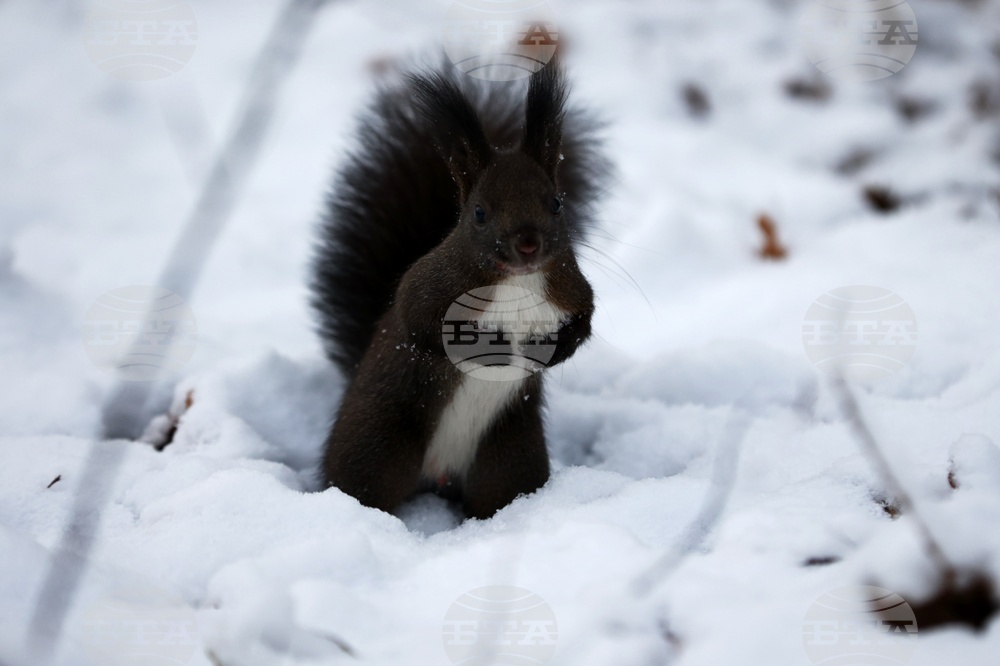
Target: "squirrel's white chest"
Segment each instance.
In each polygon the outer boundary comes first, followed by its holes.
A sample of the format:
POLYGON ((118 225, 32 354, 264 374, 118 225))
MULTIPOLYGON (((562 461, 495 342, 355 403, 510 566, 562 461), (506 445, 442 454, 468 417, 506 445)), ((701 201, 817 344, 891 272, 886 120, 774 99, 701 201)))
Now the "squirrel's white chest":
MULTIPOLYGON (((528 375, 513 366, 492 368, 479 368, 475 374, 465 374, 442 411, 423 461, 423 475, 435 481, 444 475, 464 476, 471 464, 483 436, 495 419, 518 393, 521 386, 528 375)), ((508 277, 495 287, 493 301, 478 319, 489 328, 502 328, 506 331, 556 331, 568 314, 547 299, 544 273, 540 271, 528 275, 508 277), (510 308, 509 304, 519 299, 529 291, 534 297, 525 301, 525 307, 510 308)))

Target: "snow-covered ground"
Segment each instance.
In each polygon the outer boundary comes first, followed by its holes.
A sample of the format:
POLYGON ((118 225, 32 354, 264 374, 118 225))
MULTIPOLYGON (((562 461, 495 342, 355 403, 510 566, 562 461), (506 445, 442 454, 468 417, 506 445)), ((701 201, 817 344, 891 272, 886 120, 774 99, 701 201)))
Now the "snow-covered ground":
MULTIPOLYGON (((312 471, 342 386, 314 336, 305 287, 311 233, 333 170, 350 141, 352 122, 373 87, 373 63, 424 55, 436 44, 447 3, 394 0, 333 2, 319 14, 242 197, 189 303, 197 319, 198 345, 171 391, 180 420, 172 443, 160 453, 145 443, 100 440, 101 407, 116 378, 90 361, 82 339, 87 310, 105 291, 155 282, 237 110, 253 60, 279 11, 277 1, 192 0, 199 40, 191 62, 162 81, 124 82, 96 68, 83 49, 84 4, 6 0, 0 11, 0 665, 38 664, 27 637, 34 605, 75 505, 94 538, 57 653, 59 664, 447 664, 459 658, 471 591, 500 585, 525 589, 543 606, 499 616, 503 622, 543 617, 544 641, 511 631, 513 653, 554 664, 812 664, 807 617, 824 593, 875 583, 917 605, 934 591, 933 568, 919 541, 913 513, 890 517, 891 494, 858 445, 828 381, 802 348, 804 314, 819 296, 840 286, 867 285, 897 293, 913 311, 920 335, 912 358, 888 378, 852 385, 866 420, 950 561, 1000 577, 1000 296, 1000 2, 912 1, 921 30, 916 54, 901 72, 878 82, 850 85, 818 74, 795 35, 805 2, 554 0, 577 98, 601 111, 617 173, 584 266, 600 299, 594 341, 549 376, 548 428, 554 473, 546 487, 485 521, 463 521, 437 497, 420 497, 394 516, 365 508, 335 489, 316 494, 312 471), (761 260, 758 215, 770 215, 789 254, 782 262, 761 260), (866 187, 888 188, 902 203, 892 212, 876 211, 861 194, 866 187), (685 101, 684 86, 704 93, 709 110, 695 114, 685 101), (79 487, 88 458, 108 483, 79 487)), ((995 664, 1000 648, 1000 622, 980 633, 953 626, 918 633, 907 664, 995 664)), ((81 559, 69 551, 54 563, 72 572, 81 559)))

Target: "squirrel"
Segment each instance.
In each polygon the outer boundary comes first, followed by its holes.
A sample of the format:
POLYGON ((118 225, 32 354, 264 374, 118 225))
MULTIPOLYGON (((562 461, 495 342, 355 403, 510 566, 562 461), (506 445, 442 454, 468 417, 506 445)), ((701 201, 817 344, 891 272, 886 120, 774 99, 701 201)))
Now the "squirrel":
POLYGON ((517 498, 543 487, 550 475, 543 420, 542 371, 569 358, 590 336, 595 294, 577 263, 576 251, 593 219, 594 204, 609 167, 596 134, 600 126, 586 110, 567 106, 568 87, 554 59, 524 82, 493 82, 474 79, 446 66, 405 74, 400 82, 382 86, 359 126, 359 143, 339 171, 327 203, 312 264, 312 301, 325 351, 349 381, 322 453, 321 487, 337 487, 365 505, 390 512, 419 491, 431 491, 460 502, 467 516, 485 519, 517 498))

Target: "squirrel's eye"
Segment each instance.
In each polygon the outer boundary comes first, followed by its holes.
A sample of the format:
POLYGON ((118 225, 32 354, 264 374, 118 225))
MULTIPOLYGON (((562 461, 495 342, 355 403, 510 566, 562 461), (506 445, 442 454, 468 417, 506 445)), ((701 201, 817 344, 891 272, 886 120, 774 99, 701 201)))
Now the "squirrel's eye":
POLYGON ((486 212, 482 206, 476 205, 474 210, 474 214, 476 222, 481 223, 485 223, 486 219, 486 212))
POLYGON ((554 197, 551 206, 551 210, 553 214, 559 214, 563 208, 563 204, 562 200, 558 197, 554 197))

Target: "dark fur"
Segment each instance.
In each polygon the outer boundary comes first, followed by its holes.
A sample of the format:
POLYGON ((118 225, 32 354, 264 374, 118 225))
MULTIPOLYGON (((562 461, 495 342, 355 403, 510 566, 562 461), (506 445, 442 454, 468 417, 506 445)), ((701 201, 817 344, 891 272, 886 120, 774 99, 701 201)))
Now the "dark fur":
MULTIPOLYGON (((313 294, 327 353, 351 380, 325 447, 323 485, 335 485, 367 505, 390 511, 429 481, 420 477, 423 459, 440 414, 463 375, 445 356, 441 333, 445 310, 464 292, 501 281, 508 269, 537 264, 547 274, 549 298, 573 316, 558 333, 553 365, 566 359, 589 337, 594 295, 576 263, 574 243, 581 238, 606 167, 593 135, 594 125, 583 112, 565 107, 566 89, 557 68, 552 64, 531 78, 526 101, 522 85, 481 82, 446 69, 440 73, 408 77, 405 85, 382 89, 360 125, 360 144, 340 172, 331 197, 314 264, 313 294), (564 200, 564 211, 554 216, 550 205, 557 194, 564 200), (486 208, 487 223, 474 221, 475 206, 486 208), (521 250, 538 244, 534 255, 521 250)), ((535 373, 484 434, 464 480, 453 479, 468 515, 485 517, 546 482, 549 472, 542 420, 542 377, 535 373)))

